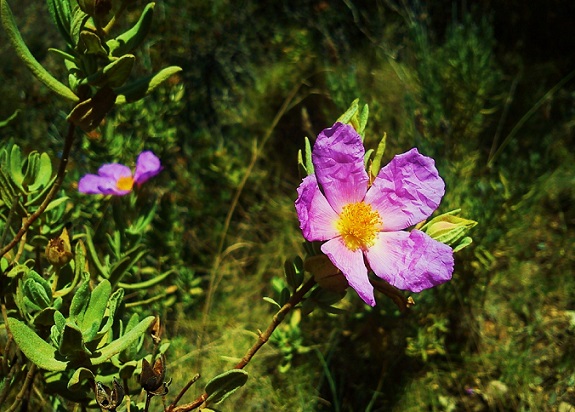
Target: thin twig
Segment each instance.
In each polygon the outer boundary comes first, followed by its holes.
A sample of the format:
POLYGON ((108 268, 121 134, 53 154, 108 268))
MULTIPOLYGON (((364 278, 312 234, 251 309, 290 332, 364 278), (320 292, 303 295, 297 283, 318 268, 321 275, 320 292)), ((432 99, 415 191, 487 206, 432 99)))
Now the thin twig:
MULTIPOLYGON (((301 302, 304 297, 316 283, 312 276, 303 286, 292 295, 288 301, 273 317, 271 322, 265 331, 259 333, 256 341, 233 369, 243 369, 251 360, 263 345, 268 341, 275 329, 279 326, 286 316, 295 306, 301 302)), ((197 399, 190 403, 176 407, 174 402, 164 411, 168 412, 187 412, 195 409, 204 403, 208 396, 208 393, 202 393, 197 399)))
POLYGON ((200 378, 200 374, 196 374, 196 375, 192 377, 188 383, 182 388, 174 400, 167 409, 170 410, 176 407, 177 403, 180 401, 183 396, 196 381, 200 378))
POLYGON ((29 388, 33 381, 36 370, 36 364, 30 363, 31 365, 28 372, 24 383, 19 393, 17 394, 13 404, 11 406, 6 412, 15 412, 22 402, 22 398, 23 399, 26 392, 29 388))
POLYGON ((69 122, 68 133, 66 137, 58 170, 56 179, 51 189, 42 203, 35 212, 30 215, 26 221, 24 221, 20 229, 10 243, 0 250, 0 257, 5 255, 9 251, 14 248, 30 227, 40 216, 45 210, 61 187, 64 180, 69 157, 74 139, 75 131, 75 125, 69 122))

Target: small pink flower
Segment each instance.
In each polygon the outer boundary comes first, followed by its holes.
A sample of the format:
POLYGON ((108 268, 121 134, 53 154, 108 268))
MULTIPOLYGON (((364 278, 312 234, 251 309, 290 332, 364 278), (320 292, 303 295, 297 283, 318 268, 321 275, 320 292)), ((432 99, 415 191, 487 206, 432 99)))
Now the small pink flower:
POLYGON ((388 165, 382 168, 371 185, 364 164, 365 149, 360 136, 351 125, 337 123, 332 127, 321 132, 314 146, 312 157, 315 173, 304 178, 298 189, 298 198, 295 205, 303 234, 307 241, 326 241, 320 248, 344 275, 350 285, 368 305, 375 306, 374 291, 368 277, 369 270, 395 287, 416 292, 444 283, 451 278, 454 264, 452 248, 417 230, 407 231, 403 230, 429 217, 438 206, 443 195, 445 186, 431 158, 423 156, 415 148, 403 154, 395 156, 388 165))
POLYGON ((92 174, 88 174, 82 177, 78 184, 78 189, 81 193, 123 196, 127 194, 132 190, 134 185, 139 185, 158 174, 162 168, 159 158, 150 151, 143 151, 138 157, 134 174, 129 167, 118 163, 106 164, 100 167, 97 175, 92 174))

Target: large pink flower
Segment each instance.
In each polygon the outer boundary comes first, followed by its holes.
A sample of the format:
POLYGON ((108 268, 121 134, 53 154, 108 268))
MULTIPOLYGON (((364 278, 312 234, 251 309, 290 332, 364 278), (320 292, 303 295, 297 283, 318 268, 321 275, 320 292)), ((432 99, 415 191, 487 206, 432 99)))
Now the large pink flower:
POLYGON ((374 291, 368 277, 368 270, 397 288, 417 292, 441 284, 451 278, 454 264, 452 248, 417 230, 407 231, 403 230, 428 218, 438 206, 445 190, 445 186, 431 158, 423 156, 415 148, 403 154, 395 156, 390 163, 381 169, 371 185, 364 164, 365 151, 361 138, 352 126, 336 122, 334 126, 321 132, 313 148, 312 157, 315 173, 304 178, 298 189, 298 197, 295 204, 303 235, 309 241, 326 241, 320 248, 344 275, 350 285, 367 304, 375 306, 374 291))
POLYGON ((160 172, 162 168, 159 158, 152 151, 143 151, 138 157, 134 174, 128 166, 116 163, 102 165, 99 169, 97 175, 93 174, 88 174, 82 177, 78 184, 78 190, 83 193, 90 194, 97 194, 123 196, 132 190, 134 185, 139 185, 143 183, 160 172))

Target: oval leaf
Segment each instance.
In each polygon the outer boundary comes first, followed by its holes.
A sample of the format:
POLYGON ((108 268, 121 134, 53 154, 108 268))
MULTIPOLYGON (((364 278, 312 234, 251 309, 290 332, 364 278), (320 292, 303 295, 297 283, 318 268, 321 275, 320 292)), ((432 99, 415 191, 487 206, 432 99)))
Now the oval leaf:
POLYGON ((56 349, 38 336, 35 332, 24 323, 14 318, 8 318, 8 325, 15 341, 26 357, 40 368, 52 371, 64 371, 68 363, 56 359, 56 349))
POLYGON ((205 388, 205 391, 208 396, 205 402, 206 405, 221 402, 238 389, 245 384, 248 378, 248 374, 246 371, 239 369, 232 369, 217 376, 208 382, 205 388))

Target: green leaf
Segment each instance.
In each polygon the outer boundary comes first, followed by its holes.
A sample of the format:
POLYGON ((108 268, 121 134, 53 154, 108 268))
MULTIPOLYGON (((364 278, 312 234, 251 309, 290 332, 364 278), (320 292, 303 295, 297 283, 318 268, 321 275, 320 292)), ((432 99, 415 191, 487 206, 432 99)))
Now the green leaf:
POLYGON ((74 46, 71 40, 69 31, 71 16, 70 1, 52 0, 48 0, 47 3, 49 12, 54 23, 65 40, 70 46, 74 46))
POLYGON ((208 396, 205 403, 207 405, 221 402, 238 389, 245 384, 248 378, 248 374, 246 371, 239 369, 232 369, 217 376, 210 380, 205 387, 205 391, 208 396))
POLYGON ((114 39, 107 42, 107 44, 110 50, 110 55, 117 57, 130 53, 135 49, 143 42, 150 31, 152 26, 153 14, 155 3, 151 2, 146 5, 139 19, 134 26, 114 39))
POLYGON ((82 356, 83 354, 90 355, 90 352, 86 349, 80 328, 72 321, 67 320, 65 324, 62 332, 60 336, 59 347, 59 353, 66 357, 76 358, 82 356))
POLYGON ((50 305, 51 301, 51 290, 49 295, 41 284, 32 279, 27 279, 22 286, 25 296, 31 300, 40 309, 46 308, 50 305))
POLYGON ((56 357, 56 349, 38 336, 35 332, 24 323, 14 318, 8 317, 8 326, 16 342, 26 357, 40 368, 51 371, 64 371, 69 363, 60 361, 56 357))
POLYGON ((146 289, 151 287, 161 282, 171 274, 176 272, 175 269, 171 269, 165 272, 150 279, 149 280, 136 283, 128 283, 118 282, 118 286, 122 288, 131 290, 140 289, 146 289))
POLYGON ((8 126, 13 120, 15 120, 19 113, 20 113, 20 109, 17 109, 13 114, 9 116, 6 120, 0 121, 0 128, 8 126))
POLYGON ((165 82, 168 78, 182 70, 182 68, 175 66, 170 66, 153 75, 147 76, 137 80, 134 82, 121 87, 115 90, 118 95, 116 99, 116 104, 122 104, 136 101, 141 99, 154 91, 158 87, 165 82))
POLYGON ((82 386, 86 381, 90 382, 94 380, 95 377, 91 370, 83 367, 79 367, 74 373, 68 382, 67 388, 72 391, 76 391, 80 390, 82 386))
POLYGON ((123 298, 124 294, 124 289, 118 289, 110 296, 107 309, 106 322, 100 329, 97 333, 96 338, 103 336, 113 325, 116 311, 120 304, 123 298))
POLYGON ((92 290, 89 302, 86 309, 82 322, 79 326, 81 327, 83 337, 86 342, 92 341, 95 337, 101 326, 111 293, 112 288, 110 282, 105 279, 92 290))
POLYGON ((131 73, 133 67, 136 60, 135 55, 127 54, 113 61, 95 73, 87 77, 81 84, 86 83, 96 87, 102 87, 107 85, 113 88, 122 86, 126 81, 131 73))
POLYGON ((1 4, 1 16, 2 24, 8 35, 8 39, 15 49, 17 54, 20 58, 32 72, 34 76, 41 81, 52 90, 63 97, 74 102, 78 102, 79 98, 67 87, 55 78, 34 58, 21 36, 16 25, 12 12, 6 0, 0 0, 1 4))
POLYGON ((94 353, 94 356, 91 360, 93 365, 97 365, 105 362, 113 356, 125 349, 143 334, 145 333, 155 320, 155 316, 149 316, 142 320, 138 325, 118 339, 94 353))
POLYGON ((265 296, 264 295, 263 300, 276 306, 277 306, 280 310, 282 306, 272 298, 265 296))
POLYGON ((89 273, 84 272, 82 282, 78 288, 72 299, 69 312, 69 317, 78 325, 82 325, 85 312, 90 300, 89 273))

